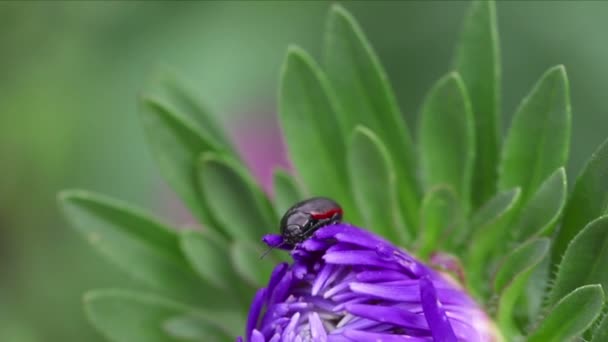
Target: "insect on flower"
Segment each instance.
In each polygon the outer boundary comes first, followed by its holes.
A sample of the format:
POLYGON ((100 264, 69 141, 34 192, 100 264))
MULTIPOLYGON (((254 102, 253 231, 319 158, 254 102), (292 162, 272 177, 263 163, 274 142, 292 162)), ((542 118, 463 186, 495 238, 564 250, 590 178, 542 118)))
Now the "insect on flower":
POLYGON ((263 257, 273 249, 285 245, 294 245, 302 242, 311 236, 315 231, 324 226, 341 222, 343 214, 341 206, 333 200, 325 197, 313 197, 295 204, 287 210, 280 222, 280 230, 282 241, 268 249, 262 256, 263 257))
POLYGON ((287 210, 280 222, 280 231, 285 243, 292 244, 300 243, 312 235, 315 231, 324 226, 331 224, 341 222, 343 211, 339 204, 329 198, 321 197, 315 197, 297 203, 287 210))

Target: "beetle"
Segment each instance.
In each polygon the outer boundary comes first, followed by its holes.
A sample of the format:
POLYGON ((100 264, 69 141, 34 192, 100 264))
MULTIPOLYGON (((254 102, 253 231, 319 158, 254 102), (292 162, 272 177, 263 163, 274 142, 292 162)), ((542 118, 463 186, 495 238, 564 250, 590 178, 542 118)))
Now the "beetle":
POLYGON ((288 209, 280 221, 280 230, 284 243, 294 245, 303 241, 310 237, 315 231, 324 226, 342 221, 343 212, 341 206, 333 200, 325 197, 313 197, 297 203, 288 209))
POLYGON ((287 244, 294 246, 310 237, 315 231, 324 226, 342 221, 343 211, 339 204, 333 200, 325 197, 313 197, 295 204, 287 210, 280 221, 280 232, 283 240, 279 245, 271 246, 259 257, 261 259, 274 249, 287 244))

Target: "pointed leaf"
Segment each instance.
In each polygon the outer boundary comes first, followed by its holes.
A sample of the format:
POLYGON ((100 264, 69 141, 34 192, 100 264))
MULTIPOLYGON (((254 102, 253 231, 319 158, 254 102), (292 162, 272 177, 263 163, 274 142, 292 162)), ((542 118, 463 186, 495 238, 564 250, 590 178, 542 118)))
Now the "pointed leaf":
POLYGON ((475 149, 475 160, 473 172, 472 195, 473 207, 476 208, 485 202, 496 192, 496 173, 500 148, 500 60, 495 1, 473 1, 468 12, 455 54, 455 68, 462 77, 470 99, 474 121, 475 149))
POLYGON ((505 189, 518 186, 522 188, 522 204, 526 203, 529 198, 552 172, 566 163, 569 149, 571 112, 567 76, 563 66, 557 66, 546 72, 534 87, 529 95, 523 100, 515 114, 504 145, 500 169, 499 189, 505 189))
POLYGON ((392 241, 407 241, 407 233, 403 228, 395 214, 398 210, 395 189, 396 178, 394 169, 385 146, 372 131, 364 127, 358 126, 355 130, 350 141, 347 154, 349 177, 357 205, 365 226, 392 241))
POLYGON ((502 250, 499 246, 504 246, 504 242, 508 237, 508 233, 507 224, 511 219, 519 201, 521 192, 518 187, 498 194, 481 207, 473 217, 471 221, 471 228, 472 234, 470 240, 470 248, 466 251, 466 268, 469 273, 471 287, 479 296, 487 292, 486 284, 486 280, 489 275, 487 272, 487 266, 493 261, 493 257, 497 249, 502 250))
POLYGON ((416 228, 420 195, 416 178, 416 159, 411 136, 401 114, 387 76, 371 46, 355 19, 343 8, 335 4, 330 11, 325 39, 325 64, 329 79, 334 88, 342 110, 339 113, 346 133, 350 133, 359 125, 367 127, 378 135, 379 139, 385 143, 396 172, 399 176, 398 183, 400 205, 409 228, 416 228))
POLYGON ((238 274, 245 280, 257 288, 265 286, 268 282, 274 266, 276 264, 267 258, 261 259, 262 254, 264 250, 260 248, 261 244, 255 244, 249 241, 243 240, 237 240, 230 246, 230 252, 232 264, 238 274))
POLYGON ((180 113, 195 123, 200 134, 217 146, 221 146, 227 150, 234 151, 234 149, 224 130, 219 123, 216 117, 212 115, 195 94, 192 86, 182 78, 180 78, 176 72, 165 67, 158 71, 151 83, 144 92, 146 98, 153 98, 158 103, 165 103, 171 112, 180 113))
POLYGON ((448 184, 454 189, 465 210, 469 209, 471 180, 475 149, 474 144, 474 125, 470 106, 466 92, 460 76, 455 73, 451 73, 437 82, 428 95, 422 107, 420 126, 420 162, 425 183, 427 188, 442 184, 448 184))
POLYGON ((304 192, 293 176, 292 176, 285 171, 280 169, 274 171, 273 182, 273 188, 275 196, 274 200, 276 212, 281 215, 287 211, 292 206, 305 198, 304 192))
POLYGON ((593 322, 596 317, 601 313, 601 309, 604 301, 604 293, 601 285, 588 285, 577 288, 560 300, 552 309, 544 320, 540 324, 536 330, 530 334, 527 341, 532 342, 559 342, 568 341, 575 337, 580 336, 593 322))
POLYGON ((594 219, 604 214, 608 213, 608 176, 608 139, 594 152, 577 179, 564 211, 563 219, 552 249, 552 263, 555 265, 561 261, 562 256, 571 240, 575 237, 582 228, 594 219))
POLYGON ((227 267, 227 263, 231 257, 230 252, 231 244, 220 234, 210 229, 201 232, 195 231, 185 231, 180 234, 180 246, 186 257, 194 269, 205 282, 214 287, 217 296, 234 297, 240 308, 246 313, 249 309, 247 305, 254 294, 255 289, 242 281, 239 275, 235 269, 231 267, 227 267))
POLYGON ((606 313, 603 318, 599 323, 599 324, 594 331, 593 336, 590 342, 601 342, 608 341, 608 316, 606 313))
POLYGON ((119 290, 100 290, 88 292, 85 298, 85 306, 88 317, 95 328, 111 341, 122 342, 158 342, 179 341, 179 339, 171 337, 162 330, 162 322, 173 316, 187 312, 188 308, 178 303, 153 295, 145 295, 119 290))
POLYGON ((211 287, 198 279, 180 250, 177 235, 166 226, 122 202, 110 199, 106 197, 82 191, 70 191, 60 194, 61 204, 67 216, 77 230, 87 238, 88 242, 104 256, 134 278, 160 293, 172 298, 190 303, 206 304, 213 307, 226 306, 226 302, 219 301, 216 296, 212 295, 211 287))
POLYGON ((534 235, 549 235, 554 227, 559 218, 565 203, 567 191, 566 177, 564 168, 559 168, 541 184, 536 193, 532 196, 519 215, 517 220, 511 229, 516 241, 523 241, 534 235))
POLYGON ((608 289, 608 272, 606 272, 606 265, 608 265, 608 216, 604 216, 588 224, 570 243, 559 266, 554 285, 549 297, 549 304, 554 304, 564 296, 578 287, 591 284, 599 284, 608 289))
POLYGON ((142 117, 144 129, 153 153, 156 158, 159 168, 166 180, 199 220, 207 224, 215 225, 209 208, 205 204, 199 192, 196 183, 196 164, 198 156, 202 153, 208 151, 218 151, 218 147, 200 134, 197 130, 196 125, 189 120, 168 110, 166 106, 151 99, 144 99, 142 103, 142 117))
POLYGON ((311 194, 315 196, 325 196, 333 198, 344 206, 345 212, 351 221, 357 221, 350 216, 355 216, 356 212, 350 210, 353 206, 348 187, 348 181, 346 177, 345 145, 343 131, 336 116, 336 105, 331 93, 325 76, 314 62, 311 57, 299 48, 290 47, 283 67, 279 98, 280 104, 279 116, 290 155, 298 173, 304 181, 311 194))
POLYGON ((527 241, 508 254, 499 268, 494 280, 494 291, 498 293, 502 292, 507 285, 508 287, 515 277, 539 263, 547 253, 550 245, 549 239, 545 238, 540 238, 527 241))
POLYGON ((236 273, 230 267, 226 267, 226 261, 229 257, 229 244, 227 240, 212 230, 207 230, 203 232, 191 231, 181 232, 179 236, 181 249, 192 266, 199 276, 219 290, 224 290, 235 289, 234 285, 238 280, 236 273))
POLYGON ((263 235, 273 230, 277 223, 276 215, 267 197, 246 169, 231 159, 223 157, 213 153, 206 153, 201 156, 199 164, 199 186, 208 206, 213 213, 219 225, 228 235, 232 239, 244 238, 259 241, 263 235))
POLYGON ((499 295, 497 317, 497 321, 502 331, 506 336, 508 340, 513 340, 522 335, 514 319, 514 312, 517 306, 517 300, 525 294, 526 287, 536 266, 545 258, 549 250, 550 243, 549 239, 543 238, 529 241, 519 246, 507 256, 498 271, 494 280, 494 291, 499 295))
POLYGON ((443 185, 439 185, 429 191, 422 202, 420 218, 420 225, 419 246, 417 255, 425 259, 429 257, 432 252, 440 250, 445 250, 443 246, 458 238, 460 232, 456 231, 464 226, 464 215, 458 199, 453 189, 449 186, 443 185))
MULTIPOLYGON (((151 294, 145 294, 124 290, 96 290, 86 293, 84 300, 85 309, 89 319, 95 328, 111 341, 122 342, 172 342, 181 340, 170 336, 164 331, 162 326, 164 322, 172 317, 189 313, 194 310, 182 304, 151 294)), ((200 314, 209 327, 214 327, 215 331, 221 329, 220 323, 215 321, 213 316, 205 317, 200 314)), ((222 314, 216 314, 215 319, 219 320, 222 314)))
POLYGON ((512 208, 519 197, 521 192, 519 188, 513 188, 515 189, 506 190, 498 193, 478 209, 473 215, 471 219, 471 224, 474 233, 483 227, 496 221, 512 208))
POLYGON ((190 314, 191 315, 181 315, 172 317, 163 322, 162 326, 167 335, 176 338, 180 341, 206 341, 213 342, 230 340, 230 336, 226 336, 226 334, 220 331, 217 327, 198 316, 190 314))

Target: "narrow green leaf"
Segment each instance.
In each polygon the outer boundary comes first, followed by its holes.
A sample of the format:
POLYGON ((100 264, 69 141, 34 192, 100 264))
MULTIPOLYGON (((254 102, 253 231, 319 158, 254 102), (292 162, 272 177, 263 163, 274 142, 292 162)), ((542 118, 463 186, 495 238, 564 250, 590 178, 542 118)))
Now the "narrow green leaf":
POLYGON ((231 244, 230 251, 232 265, 236 271, 241 277, 252 285, 257 288, 265 286, 268 282, 275 264, 273 261, 260 258, 264 250, 260 248, 261 244, 255 244, 246 240, 237 240, 231 244))
POLYGON ((497 315, 497 321, 501 330, 506 336, 508 341, 514 340, 522 334, 514 320, 514 312, 516 308, 518 299, 525 294, 526 287, 535 268, 546 256, 549 250, 550 243, 549 239, 543 238, 528 241, 518 247, 506 257, 499 269, 494 279, 494 291, 499 295, 497 315))
POLYGON ((603 342, 608 341, 608 314, 605 314, 603 318, 599 323, 599 324, 594 331, 593 336, 590 342, 603 342))
POLYGON ((465 210, 470 209, 471 180, 475 149, 474 126, 469 100, 463 83, 458 73, 450 73, 437 82, 428 95, 422 107, 420 126, 420 161, 422 172, 427 189, 440 184, 448 184, 454 189, 465 210))
POLYGON ((158 342, 179 341, 179 339, 171 337, 162 330, 162 323, 171 317, 188 312, 188 308, 178 303, 153 295, 148 295, 120 290, 98 290, 87 293, 84 300, 86 311, 89 319, 95 328, 111 341, 120 342, 158 342))
POLYGON ((500 148, 500 82, 501 74, 496 12, 494 1, 473 1, 466 17, 460 39, 455 52, 455 68, 462 77, 470 98, 475 128, 475 163, 473 171, 472 197, 473 208, 477 208, 494 194, 496 189, 496 173, 500 148))
POLYGON ((524 293, 519 298, 514 308, 514 315, 519 327, 529 327, 535 323, 542 314, 544 309, 543 305, 547 298, 547 289, 549 286, 550 276, 551 274, 549 266, 549 256, 542 258, 539 264, 534 267, 525 285, 524 293))
POLYGON ((488 290, 486 280, 489 275, 487 272, 487 266, 492 262, 495 251, 499 246, 504 246, 504 242, 508 236, 507 224, 511 218, 519 202, 521 192, 519 188, 504 191, 499 193, 480 208, 473 216, 471 220, 471 227, 470 248, 465 251, 466 255, 466 268, 469 273, 469 283, 478 296, 486 295, 488 290))
POLYGON ((398 211, 395 189, 396 178, 394 169, 385 146, 375 134, 367 128, 358 126, 355 130, 348 145, 347 158, 348 163, 349 177, 355 200, 364 222, 365 226, 382 236, 392 241, 399 241, 403 243, 408 240, 407 233, 400 224, 399 217, 394 214, 398 211))
POLYGON ((280 169, 274 171, 273 179, 274 201, 276 212, 280 214, 284 213, 294 204, 304 199, 304 192, 293 176, 292 176, 285 171, 280 169))
POLYGON ((494 291, 498 293, 502 292, 506 286, 510 285, 514 278, 539 263, 549 250, 550 242, 548 238, 539 238, 535 239, 529 240, 518 247, 505 257, 505 259, 500 266, 494 280, 494 291))
POLYGON ((359 125, 367 127, 378 135, 379 139, 385 143, 395 169, 398 175, 398 187, 399 203, 407 224, 412 231, 417 225, 417 219, 420 196, 416 175, 416 161, 415 152, 409 130, 401 114, 387 76, 371 46, 357 22, 345 9, 338 5, 333 5, 329 15, 325 39, 324 59, 328 76, 336 92, 337 98, 341 106, 340 117, 346 133, 350 133, 359 125))
POLYGON ((279 97, 280 105, 279 116, 292 161, 311 194, 317 196, 325 196, 333 198, 343 205, 349 221, 357 221, 354 205, 349 192, 348 181, 346 176, 345 143, 344 132, 340 126, 336 114, 336 105, 325 76, 309 55, 299 48, 290 47, 283 67, 279 97))
POLYGON ((61 204, 67 216, 76 228, 88 241, 95 248, 104 256, 134 278, 167 297, 193 304, 203 304, 213 307, 227 306, 232 301, 224 302, 213 295, 212 288, 198 279, 188 264, 179 247, 178 237, 166 226, 122 202, 110 199, 106 197, 82 191, 67 191, 60 195, 61 204))
POLYGON ((198 341, 213 342, 226 341, 230 340, 230 336, 227 336, 222 332, 213 324, 205 320, 198 316, 190 314, 181 315, 172 317, 162 323, 162 327, 166 334, 179 340, 180 341, 198 341))
POLYGON ((124 290, 95 290, 87 293, 84 298, 85 309, 89 319, 95 328, 111 341, 120 342, 168 342, 180 341, 180 339, 169 336, 163 329, 164 322, 173 317, 190 313, 196 314, 200 320, 205 322, 207 326, 215 328, 216 333, 220 328, 230 336, 237 335, 226 328, 231 324, 238 324, 242 322, 229 320, 230 323, 222 322, 228 316, 221 312, 214 312, 213 315, 200 312, 193 313, 193 308, 184 305, 156 295, 124 290))
POLYGON ((549 297, 549 305, 554 304, 564 296, 578 287, 591 284, 599 284, 608 289, 608 272, 606 272, 606 265, 608 265, 608 215, 593 221, 586 226, 570 243, 559 266, 555 282, 549 297))
POLYGON ((226 261, 229 257, 229 242, 220 235, 212 230, 207 230, 203 232, 191 231, 182 231, 179 236, 181 249, 192 266, 194 270, 198 273, 200 277, 220 291, 234 289, 238 278, 234 270, 226 266, 226 261))
POLYGON ((557 170, 543 182, 536 193, 532 195, 529 201, 522 210, 511 229, 512 234, 516 241, 523 241, 534 235, 549 235, 557 222, 564 207, 567 193, 566 176, 563 166, 557 170))
POLYGON ((520 198, 521 190, 518 188, 502 191, 497 194, 478 209, 473 215, 471 219, 471 225, 474 233, 482 229, 486 226, 496 221, 503 216, 507 212, 513 208, 516 202, 520 198))
POLYGON ((559 342, 568 341, 584 332, 593 322, 596 317, 600 314, 604 299, 604 293, 600 284, 582 286, 577 288, 564 297, 556 304, 534 332, 532 332, 528 338, 527 342, 559 342))
POLYGON ((604 214, 608 213, 608 176, 608 140, 606 140, 594 153, 586 164, 576 181, 573 191, 568 200, 561 225, 552 248, 552 264, 557 265, 560 261, 569 243, 587 223, 604 214))
POLYGON ((462 228, 464 223, 464 215, 458 199, 455 192, 450 186, 444 185, 439 185, 429 191, 424 197, 421 208, 420 221, 421 226, 419 230, 419 245, 417 255, 424 259, 428 258, 432 252, 440 250, 445 250, 444 246, 454 240, 458 239, 459 234, 458 230, 462 228))
POLYGON ((174 70, 164 67, 158 71, 151 83, 144 92, 146 97, 155 99, 158 103, 165 103, 170 110, 169 111, 183 115, 196 124, 197 129, 207 140, 212 141, 214 145, 221 146, 231 151, 235 151, 224 130, 218 122, 217 117, 213 116, 196 95, 192 86, 178 75, 174 70))
POLYGON ((199 133, 194 123, 168 110, 166 106, 152 99, 143 99, 142 104, 142 116, 143 124, 148 140, 161 172, 167 181, 190 209, 193 214, 204 223, 215 226, 210 210, 203 201, 196 185, 196 164, 198 156, 203 152, 220 150, 219 148, 199 133))
POLYGON ((500 167, 499 188, 506 189, 518 186, 522 188, 522 204, 526 203, 529 198, 552 172, 566 163, 569 149, 571 111, 567 76, 563 66, 557 66, 546 72, 534 87, 528 96, 523 100, 515 114, 504 145, 500 167))
POLYGON ((213 153, 209 152, 201 156, 199 164, 199 186, 208 206, 213 213, 219 225, 232 239, 243 238, 259 241, 263 235, 269 232, 277 225, 276 216, 270 202, 262 190, 244 167, 230 159, 213 153))
POLYGON ((214 293, 220 297, 226 297, 235 298, 237 308, 246 313, 249 309, 248 305, 256 289, 243 282, 236 270, 232 267, 227 267, 227 262, 231 257, 230 251, 231 245, 229 241, 212 229, 208 229, 202 232, 194 231, 183 231, 180 235, 180 246, 186 257, 194 269, 205 282, 214 287, 214 293))

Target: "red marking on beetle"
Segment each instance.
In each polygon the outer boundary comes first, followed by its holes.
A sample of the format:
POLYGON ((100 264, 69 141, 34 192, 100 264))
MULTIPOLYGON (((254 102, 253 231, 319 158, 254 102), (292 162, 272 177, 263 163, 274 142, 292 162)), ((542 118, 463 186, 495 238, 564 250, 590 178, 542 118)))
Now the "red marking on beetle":
POLYGON ((342 209, 338 208, 334 208, 324 212, 318 213, 311 213, 312 218, 316 220, 330 218, 334 216, 336 214, 342 214, 342 209))

